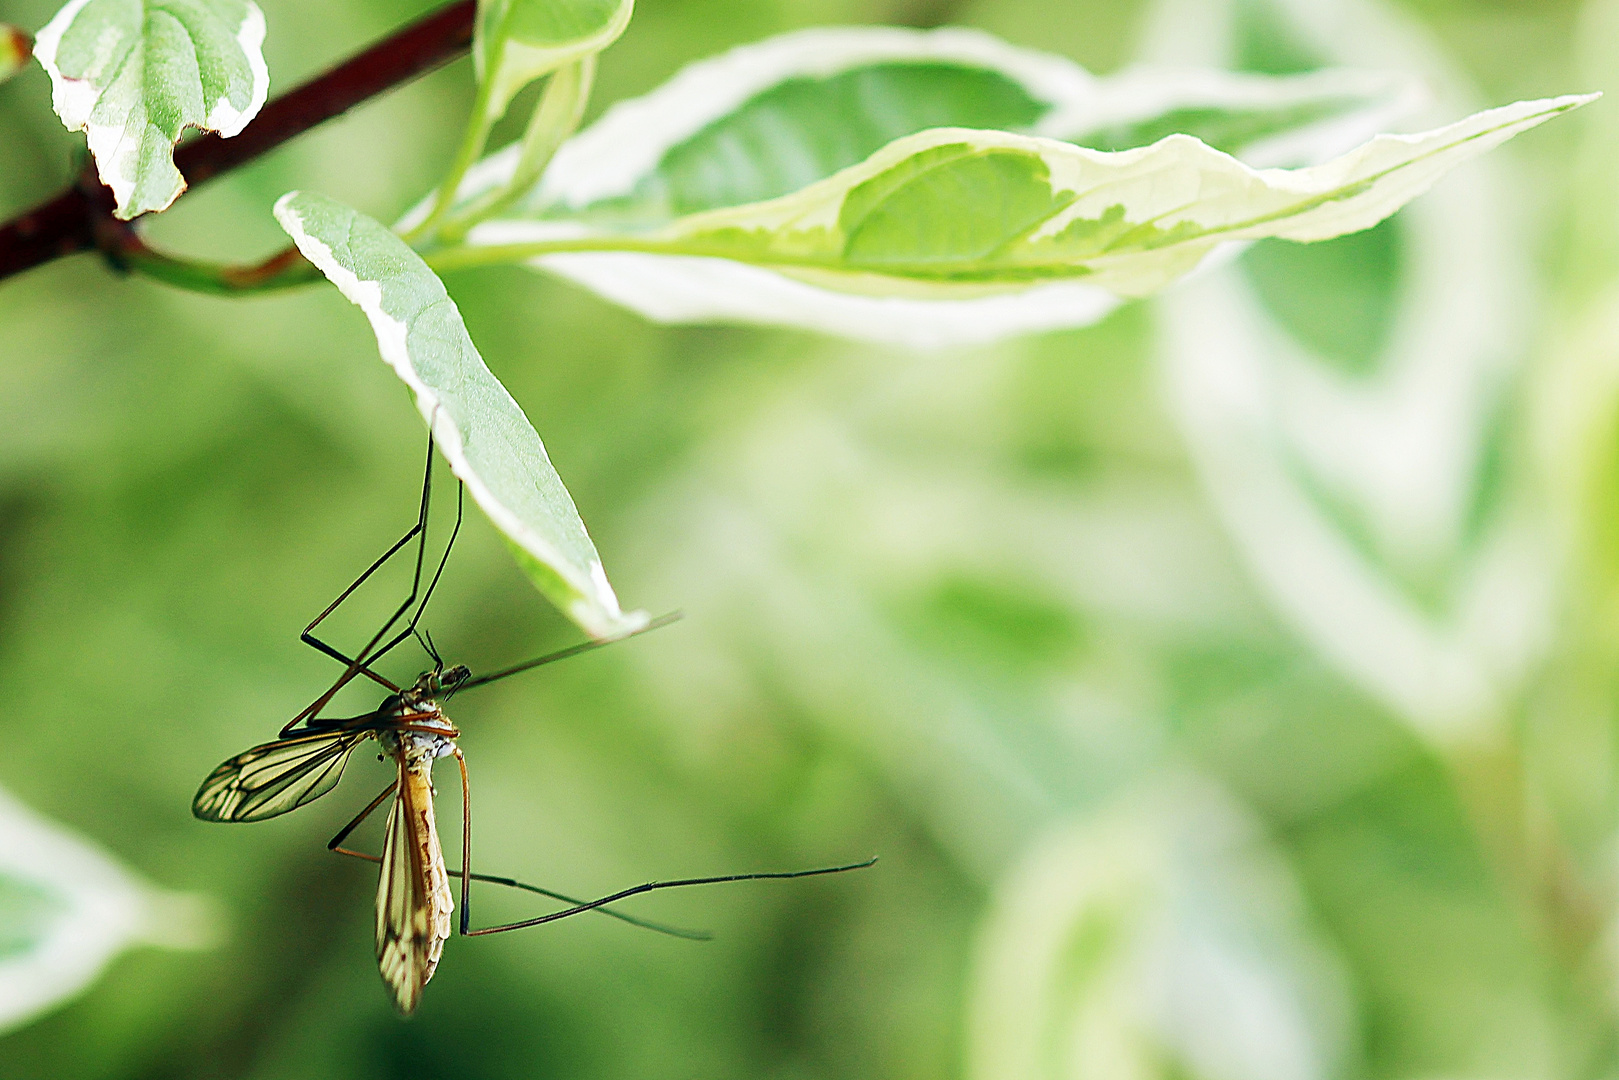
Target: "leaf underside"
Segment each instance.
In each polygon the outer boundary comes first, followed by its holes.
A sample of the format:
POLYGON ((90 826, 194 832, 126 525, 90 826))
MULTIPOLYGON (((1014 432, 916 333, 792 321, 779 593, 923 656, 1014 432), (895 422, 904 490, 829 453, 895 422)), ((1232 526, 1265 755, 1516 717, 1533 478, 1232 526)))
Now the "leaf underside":
POLYGON ((588 534, 537 433, 516 402, 485 365, 472 342, 460 314, 437 277, 402 240, 379 223, 324 196, 293 191, 277 202, 276 216, 304 254, 365 312, 376 332, 382 355, 412 390, 445 458, 493 523, 527 558, 521 561, 539 590, 593 637, 613 636, 644 626, 645 614, 622 612, 588 534))

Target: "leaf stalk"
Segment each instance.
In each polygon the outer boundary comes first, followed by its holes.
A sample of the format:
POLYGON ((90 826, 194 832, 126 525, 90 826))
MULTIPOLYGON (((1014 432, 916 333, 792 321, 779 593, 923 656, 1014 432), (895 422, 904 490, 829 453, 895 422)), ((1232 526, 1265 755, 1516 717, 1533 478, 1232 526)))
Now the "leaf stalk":
POLYGON ((426 218, 404 238, 410 243, 433 235, 447 218, 454 204, 455 198, 467 173, 480 156, 497 117, 492 115, 490 107, 494 83, 490 77, 479 81, 469 121, 461 143, 451 167, 437 190, 432 208, 426 218))
POLYGON ((504 185, 480 197, 450 219, 439 231, 440 238, 451 245, 463 239, 472 226, 504 211, 531 191, 560 147, 580 126, 592 89, 596 67, 596 56, 592 54, 575 63, 567 65, 550 76, 544 93, 533 113, 523 139, 519 157, 512 175, 504 185))
POLYGON ((117 269, 143 275, 189 291, 213 295, 238 296, 244 294, 274 292, 324 280, 323 275, 292 245, 259 263, 245 265, 223 264, 179 258, 154 250, 132 233, 132 241, 107 257, 117 269))

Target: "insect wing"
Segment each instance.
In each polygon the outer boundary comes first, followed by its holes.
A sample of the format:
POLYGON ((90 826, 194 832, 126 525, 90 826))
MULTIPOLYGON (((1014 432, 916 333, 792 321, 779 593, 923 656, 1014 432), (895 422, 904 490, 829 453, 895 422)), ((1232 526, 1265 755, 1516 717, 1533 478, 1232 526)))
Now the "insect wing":
POLYGON ((245 822, 261 820, 293 810, 325 794, 336 785, 353 750, 371 733, 366 730, 316 734, 278 740, 252 748, 222 763, 203 782, 193 802, 193 814, 202 820, 225 822, 245 822))
POLYGON ((442 862, 428 802, 425 814, 418 804, 423 796, 430 797, 423 784, 411 783, 417 778, 407 769, 401 769, 400 785, 387 820, 381 863, 376 915, 376 952, 380 972, 402 1014, 413 1012, 440 956, 447 931, 447 914, 440 919, 429 874, 435 870, 442 876, 442 862), (423 858, 435 859, 435 866, 429 868, 423 858))

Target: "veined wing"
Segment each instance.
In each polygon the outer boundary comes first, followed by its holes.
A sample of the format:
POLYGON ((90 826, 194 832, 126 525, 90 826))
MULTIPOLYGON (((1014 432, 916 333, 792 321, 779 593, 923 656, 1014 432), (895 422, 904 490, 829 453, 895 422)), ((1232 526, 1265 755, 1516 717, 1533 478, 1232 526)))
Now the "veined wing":
POLYGON ((351 752, 371 734, 370 730, 348 731, 312 734, 277 740, 250 749, 222 763, 203 782, 193 802, 193 814, 202 820, 225 822, 256 821, 282 814, 316 799, 336 786, 351 752))
POLYGON ((389 811, 382 854, 376 913, 376 953, 380 972, 402 1013, 409 1014, 415 1010, 426 982, 431 978, 449 933, 452 902, 433 816, 430 783, 424 773, 402 765, 396 797, 389 811))

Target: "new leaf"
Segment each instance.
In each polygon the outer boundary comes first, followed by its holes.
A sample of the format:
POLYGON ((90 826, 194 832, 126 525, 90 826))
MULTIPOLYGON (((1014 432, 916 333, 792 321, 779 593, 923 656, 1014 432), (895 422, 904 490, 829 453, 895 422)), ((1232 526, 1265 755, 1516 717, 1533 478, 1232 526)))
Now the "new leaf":
POLYGON ((598 53, 614 42, 629 23, 634 0, 480 0, 475 32, 474 57, 480 79, 488 82, 485 111, 490 118, 503 114, 512 97, 527 84, 570 63, 598 53))

